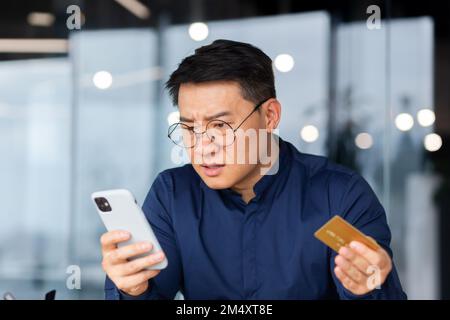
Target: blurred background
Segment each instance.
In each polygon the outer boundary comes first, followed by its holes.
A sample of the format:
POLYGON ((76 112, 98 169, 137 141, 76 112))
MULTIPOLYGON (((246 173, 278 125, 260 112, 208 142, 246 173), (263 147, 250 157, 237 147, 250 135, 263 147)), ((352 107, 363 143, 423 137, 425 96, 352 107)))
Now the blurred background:
POLYGON ((249 42, 262 49, 273 59, 278 97, 283 106, 280 135, 304 152, 324 155, 359 172, 367 179, 385 207, 392 232, 392 246, 401 281, 409 297, 415 299, 448 299, 450 295, 450 231, 450 92, 450 3, 446 1, 428 1, 418 4, 404 0, 328 0, 301 1, 213 0, 39 0, 14 0, 0 3, 0 295, 9 290, 19 299, 42 299, 46 291, 57 289, 56 299, 102 299, 104 276, 100 264, 99 237, 105 230, 90 200, 91 191, 112 188, 129 188, 141 204, 158 171, 181 164, 166 134, 168 125, 178 120, 178 114, 163 89, 164 82, 183 57, 192 53, 194 49, 220 38, 249 42))

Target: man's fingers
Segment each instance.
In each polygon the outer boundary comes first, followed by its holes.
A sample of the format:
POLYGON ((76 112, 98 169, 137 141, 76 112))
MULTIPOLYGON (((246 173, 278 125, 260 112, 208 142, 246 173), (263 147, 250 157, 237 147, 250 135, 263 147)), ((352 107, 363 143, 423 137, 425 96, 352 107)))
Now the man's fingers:
POLYGON ((160 270, 144 270, 140 272, 135 274, 124 277, 119 278, 115 283, 117 287, 121 290, 130 290, 154 277, 159 274, 160 270))
POLYGON ((355 267, 354 267, 352 263, 339 254, 337 257, 336 255, 335 261, 336 265, 349 277, 355 282, 359 284, 365 284, 367 278, 365 274, 364 274, 355 267))
POLYGON ((119 243, 127 240, 130 238, 130 234, 126 231, 120 230, 114 230, 116 231, 111 231, 103 234, 100 239, 101 244, 102 246, 102 250, 104 253, 108 251, 113 250, 117 247, 117 243, 119 243))
POLYGON ((377 267, 383 268, 385 263, 387 262, 385 258, 385 253, 383 249, 381 249, 377 251, 371 249, 362 243, 357 241, 353 241, 350 243, 350 247, 363 257, 372 265, 379 266, 377 267))
POLYGON ((359 285, 344 273, 341 268, 337 266, 334 270, 336 276, 345 288, 353 293, 358 294, 364 293, 364 291, 362 290, 360 285, 359 285))
POLYGON ((370 264, 367 260, 353 250, 347 247, 342 246, 339 251, 339 255, 343 256, 345 258, 358 268, 358 270, 367 275, 369 275, 369 272, 368 274, 370 264))
POLYGON ((107 257, 107 260, 112 264, 117 264, 122 263, 128 259, 135 256, 151 251, 152 247, 152 244, 148 242, 141 242, 133 244, 122 247, 110 252, 107 257))
POLYGON ((150 267, 164 260, 165 254, 161 251, 158 252, 141 258, 139 258, 134 260, 120 265, 116 266, 118 275, 119 274, 122 276, 126 276, 135 274, 139 272, 145 268, 150 267))

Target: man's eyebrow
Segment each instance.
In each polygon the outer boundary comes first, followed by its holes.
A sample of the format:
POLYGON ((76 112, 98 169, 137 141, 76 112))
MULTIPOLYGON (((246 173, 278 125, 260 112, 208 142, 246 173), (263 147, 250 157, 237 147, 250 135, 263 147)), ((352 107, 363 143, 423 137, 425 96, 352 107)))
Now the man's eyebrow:
MULTIPOLYGON (((213 115, 205 117, 204 119, 207 121, 221 117, 226 116, 232 115, 231 114, 231 112, 227 111, 224 111, 217 113, 213 115)), ((186 122, 190 123, 195 121, 194 120, 186 118, 182 116, 181 115, 179 119, 181 123, 182 122, 186 122)))
POLYGON ((189 119, 182 116, 180 116, 179 119, 180 122, 195 122, 191 119, 189 119))
POLYGON ((205 120, 210 120, 225 116, 227 116, 231 115, 231 112, 227 111, 223 111, 218 113, 217 113, 213 115, 205 117, 205 120))

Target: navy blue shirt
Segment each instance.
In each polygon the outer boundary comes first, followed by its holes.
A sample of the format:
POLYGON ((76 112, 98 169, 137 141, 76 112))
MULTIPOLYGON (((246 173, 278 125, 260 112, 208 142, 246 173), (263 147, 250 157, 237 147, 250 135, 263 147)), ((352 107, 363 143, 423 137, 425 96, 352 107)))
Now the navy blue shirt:
POLYGON ((139 297, 129 297, 116 288, 110 279, 106 278, 105 289, 106 299, 173 299, 177 292, 181 291, 186 299, 406 299, 394 266, 382 287, 362 296, 355 295, 343 287, 333 272, 335 253, 314 237, 313 233, 334 215, 339 215, 368 235, 372 237, 392 255, 389 247, 391 236, 383 207, 366 181, 357 173, 329 161, 323 157, 301 153, 293 145, 280 139, 279 171, 273 175, 264 175, 254 186, 255 197, 246 205, 240 195, 230 189, 214 190, 206 185, 190 164, 161 172, 155 180, 143 205, 143 209, 168 259, 168 267, 157 276, 149 281, 149 290, 139 297))

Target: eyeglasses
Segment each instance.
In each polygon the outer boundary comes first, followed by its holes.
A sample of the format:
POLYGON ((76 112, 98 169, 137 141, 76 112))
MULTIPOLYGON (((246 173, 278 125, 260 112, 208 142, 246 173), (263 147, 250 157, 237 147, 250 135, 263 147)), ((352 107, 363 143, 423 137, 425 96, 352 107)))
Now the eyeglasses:
POLYGON ((168 130, 168 136, 174 144, 188 149, 193 148, 205 133, 211 142, 221 147, 229 146, 234 143, 236 137, 235 133, 250 116, 263 104, 271 98, 264 100, 256 105, 253 109, 234 130, 228 122, 217 119, 210 120, 206 125, 204 132, 196 132, 194 126, 189 126, 181 122, 175 123, 170 126, 168 130))

